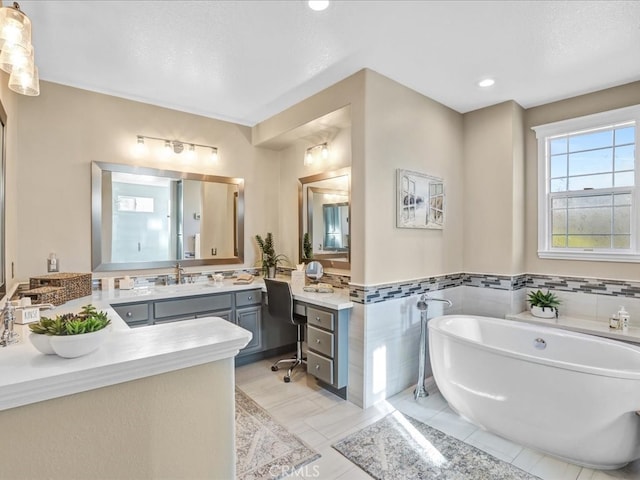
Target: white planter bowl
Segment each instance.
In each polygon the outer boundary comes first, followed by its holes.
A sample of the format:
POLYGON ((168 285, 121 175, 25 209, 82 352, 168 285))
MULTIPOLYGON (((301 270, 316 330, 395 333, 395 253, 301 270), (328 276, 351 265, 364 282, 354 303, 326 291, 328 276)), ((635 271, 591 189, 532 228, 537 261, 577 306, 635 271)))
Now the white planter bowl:
POLYGON ((31 342, 37 350, 44 354, 50 355, 55 353, 50 343, 51 335, 39 334, 31 332, 29 335, 29 338, 31 342))
POLYGON ((545 307, 531 306, 531 314, 536 317, 543 318, 556 318, 556 311, 555 307, 545 307))
POLYGON ((98 349, 108 335, 109 328, 108 327, 101 330, 94 332, 76 335, 58 336, 50 336, 51 347, 57 355, 66 358, 74 358, 89 354, 98 349))

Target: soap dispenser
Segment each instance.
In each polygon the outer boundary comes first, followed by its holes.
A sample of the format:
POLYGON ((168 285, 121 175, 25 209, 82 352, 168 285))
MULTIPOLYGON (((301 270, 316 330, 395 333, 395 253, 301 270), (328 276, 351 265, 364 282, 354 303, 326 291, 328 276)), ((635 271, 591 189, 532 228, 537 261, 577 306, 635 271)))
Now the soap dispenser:
POLYGON ((621 306, 619 312, 618 310, 618 315, 621 327, 623 332, 627 332, 628 331, 628 327, 630 316, 628 312, 626 311, 624 306, 621 306))

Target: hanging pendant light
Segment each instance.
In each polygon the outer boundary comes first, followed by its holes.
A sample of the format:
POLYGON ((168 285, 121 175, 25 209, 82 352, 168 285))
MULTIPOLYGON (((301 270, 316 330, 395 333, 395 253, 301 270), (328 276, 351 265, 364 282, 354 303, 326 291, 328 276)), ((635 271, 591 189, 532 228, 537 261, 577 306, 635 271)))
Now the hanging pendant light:
POLYGON ((9 88, 17 93, 29 96, 39 96, 39 74, 34 59, 34 49, 31 42, 31 20, 21 11, 18 2, 13 2, 12 6, 0 8, 0 69, 10 74, 9 83, 9 88))

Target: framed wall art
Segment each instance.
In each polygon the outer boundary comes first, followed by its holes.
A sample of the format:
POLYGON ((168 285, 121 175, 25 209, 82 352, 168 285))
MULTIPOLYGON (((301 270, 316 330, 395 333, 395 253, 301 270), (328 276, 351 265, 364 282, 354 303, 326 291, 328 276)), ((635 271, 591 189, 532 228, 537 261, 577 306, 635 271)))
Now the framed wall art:
POLYGON ((396 174, 397 178, 397 211, 396 228, 443 229, 445 217, 445 204, 444 181, 440 178, 417 172, 397 168, 396 174))

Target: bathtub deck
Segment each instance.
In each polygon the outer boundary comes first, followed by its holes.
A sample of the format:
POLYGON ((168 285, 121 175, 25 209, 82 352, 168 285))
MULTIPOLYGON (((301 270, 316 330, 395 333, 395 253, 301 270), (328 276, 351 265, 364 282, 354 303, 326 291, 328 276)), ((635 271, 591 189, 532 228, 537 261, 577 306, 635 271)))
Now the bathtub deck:
POLYGON ((640 345, 640 328, 632 326, 629 327, 627 333, 620 330, 610 329, 607 323, 601 320, 576 318, 560 315, 558 319, 547 319, 535 317, 528 312, 522 312, 518 314, 504 316, 508 320, 513 320, 522 322, 531 323, 582 333, 584 333, 640 345))

